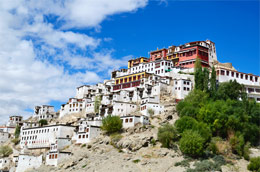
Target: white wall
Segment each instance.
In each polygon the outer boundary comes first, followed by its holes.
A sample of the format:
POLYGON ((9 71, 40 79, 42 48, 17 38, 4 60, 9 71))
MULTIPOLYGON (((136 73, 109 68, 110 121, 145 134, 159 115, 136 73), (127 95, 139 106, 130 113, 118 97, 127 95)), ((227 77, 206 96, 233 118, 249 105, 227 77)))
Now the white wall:
POLYGON ((9 133, 5 132, 0 132, 0 142, 1 144, 6 142, 7 141, 9 137, 9 133))
POLYGON ((40 167, 42 163, 42 155, 41 155, 37 157, 38 156, 23 155, 19 155, 18 164, 17 169, 16 167, 16 172, 23 172, 27 170, 28 169, 34 169, 40 167))

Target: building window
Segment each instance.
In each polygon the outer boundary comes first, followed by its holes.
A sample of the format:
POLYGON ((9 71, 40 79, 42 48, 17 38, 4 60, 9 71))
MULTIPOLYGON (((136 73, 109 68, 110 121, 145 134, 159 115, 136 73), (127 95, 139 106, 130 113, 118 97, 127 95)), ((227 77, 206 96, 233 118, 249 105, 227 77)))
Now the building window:
POLYGON ((226 75, 229 76, 229 71, 226 71, 226 75))
POLYGON ((59 154, 55 154, 55 159, 57 159, 57 155, 59 154))
POLYGON ((85 136, 85 135, 83 135, 82 137, 84 140, 85 136))
POLYGON ((125 123, 128 123, 128 119, 125 119, 125 123))
POLYGON ((248 80, 248 75, 245 75, 245 79, 248 80))
POLYGON ((241 79, 243 79, 243 74, 240 75, 241 79))
POLYGON ((223 70, 221 70, 221 75, 225 75, 225 71, 223 70))
POLYGON ((236 78, 240 77, 239 76, 239 73, 236 73, 236 78))
POLYGON ((133 122, 133 118, 130 118, 130 123, 133 122))
POLYGON ((79 139, 81 139, 81 135, 79 135, 79 139))
POLYGON ((49 159, 51 159, 51 153, 49 156, 49 159))

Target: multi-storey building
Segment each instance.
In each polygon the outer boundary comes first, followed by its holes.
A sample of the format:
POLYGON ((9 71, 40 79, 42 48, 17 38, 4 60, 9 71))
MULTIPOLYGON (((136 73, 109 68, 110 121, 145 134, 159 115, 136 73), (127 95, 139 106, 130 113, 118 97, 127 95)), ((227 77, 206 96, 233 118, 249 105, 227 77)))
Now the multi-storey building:
POLYGON ((43 105, 41 106, 35 106, 34 111, 34 117, 38 118, 39 119, 50 119, 57 118, 58 116, 58 115, 55 111, 54 106, 47 105, 43 105))
POLYGON ((260 102, 260 77, 252 74, 250 74, 239 72, 231 68, 222 67, 220 66, 216 66, 217 80, 219 83, 223 82, 227 82, 231 80, 235 80, 239 83, 244 85, 249 98, 255 99, 257 101, 255 102, 260 102))
POLYGON ((21 127, 20 138, 20 147, 23 148, 26 146, 29 148, 49 148, 51 143, 55 143, 57 139, 72 138, 72 137, 75 127, 61 124, 56 124, 58 125, 51 125, 39 127, 25 128, 27 127, 21 127))

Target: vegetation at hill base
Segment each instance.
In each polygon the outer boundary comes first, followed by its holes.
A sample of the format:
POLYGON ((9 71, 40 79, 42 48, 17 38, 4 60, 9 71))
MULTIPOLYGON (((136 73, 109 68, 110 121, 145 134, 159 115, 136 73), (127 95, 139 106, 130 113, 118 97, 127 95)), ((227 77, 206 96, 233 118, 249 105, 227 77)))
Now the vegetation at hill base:
POLYGON ((122 128, 122 121, 119 116, 113 116, 109 115, 102 120, 102 124, 101 128, 102 130, 107 132, 109 134, 115 133, 120 131, 122 128))
POLYGON ((248 170, 256 172, 260 172, 260 157, 254 157, 256 158, 251 158, 250 161, 249 165, 247 167, 248 170))
POLYGON ((11 147, 7 145, 2 145, 4 146, 0 146, 0 157, 7 157, 13 153, 13 151, 11 147))
POLYGON ((258 146, 260 138, 259 136, 260 130, 259 124, 260 118, 260 105, 253 100, 248 98, 243 85, 236 82, 236 80, 218 84, 216 80, 216 75, 214 67, 211 70, 211 74, 206 68, 202 69, 199 60, 196 60, 195 71, 195 89, 189 93, 184 100, 180 101, 177 106, 177 112, 180 117, 173 126, 167 126, 167 128, 176 128, 176 130, 162 132, 166 126, 162 126, 159 130, 158 137, 163 146, 170 148, 173 143, 177 140, 181 150, 184 154, 194 157, 200 157, 204 155, 204 150, 207 150, 214 154, 224 154, 220 145, 230 148, 231 153, 232 153, 249 160, 249 150, 250 146, 258 146), (173 136, 180 135, 177 139, 173 136))

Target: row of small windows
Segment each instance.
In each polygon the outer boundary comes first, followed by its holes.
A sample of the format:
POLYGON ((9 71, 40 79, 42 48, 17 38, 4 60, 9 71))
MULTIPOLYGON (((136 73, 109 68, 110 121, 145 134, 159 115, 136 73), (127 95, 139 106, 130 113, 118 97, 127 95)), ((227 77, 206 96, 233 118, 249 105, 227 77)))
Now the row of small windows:
MULTIPOLYGON (((35 130, 27 131, 23 132, 23 135, 32 134, 42 133, 46 133, 50 132, 51 129, 39 129, 35 130)), ((58 128, 53 128, 52 131, 58 131, 58 128)))
POLYGON ((88 134, 81 134, 83 135, 78 135, 79 140, 80 139, 83 139, 88 138, 88 134))
MULTIPOLYGON (((190 91, 190 88, 188 87, 183 87, 183 90, 186 91, 190 91)), ((175 87, 175 90, 180 90, 182 88, 180 87, 175 87)))
POLYGON ((49 154, 49 159, 57 159, 58 158, 58 154, 49 154))
POLYGON ((258 77, 256 76, 254 77, 253 76, 245 74, 235 72, 231 71, 219 70, 217 70, 217 75, 224 75, 238 78, 248 80, 257 82, 258 81, 258 77), (253 79, 254 78, 255 78, 255 80, 253 79))

